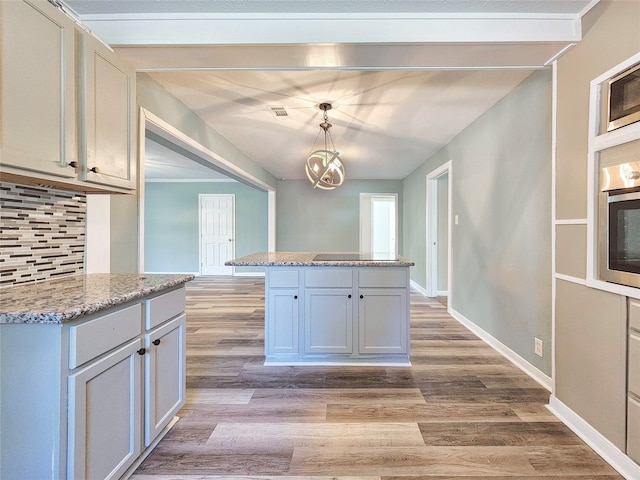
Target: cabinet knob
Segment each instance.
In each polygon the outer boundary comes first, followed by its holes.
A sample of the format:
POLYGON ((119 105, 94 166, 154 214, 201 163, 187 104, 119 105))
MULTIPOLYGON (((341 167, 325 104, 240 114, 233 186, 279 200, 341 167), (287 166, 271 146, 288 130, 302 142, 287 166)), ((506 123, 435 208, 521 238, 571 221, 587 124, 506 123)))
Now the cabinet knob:
POLYGON ((155 346, 158 346, 161 342, 161 340, 159 339, 157 339, 152 342, 155 346))
POLYGON ((142 348, 138 350, 137 353, 142 356, 143 355, 146 353, 146 349, 144 348, 142 348))
POLYGON ((294 295, 293 297, 294 299, 298 299, 298 295, 294 295))
POLYGON ((360 295, 360 299, 363 299, 365 297, 362 295, 360 295))
POLYGON ((353 297, 352 296, 350 293, 348 296, 349 299, 353 297))
POLYGON ((99 167, 91 167, 93 168, 89 169, 91 172, 96 173, 100 173, 99 169, 97 168, 99 167))
POLYGON ((69 166, 73 168, 77 168, 79 167, 79 163, 76 161, 72 161, 68 163, 68 167, 69 166))

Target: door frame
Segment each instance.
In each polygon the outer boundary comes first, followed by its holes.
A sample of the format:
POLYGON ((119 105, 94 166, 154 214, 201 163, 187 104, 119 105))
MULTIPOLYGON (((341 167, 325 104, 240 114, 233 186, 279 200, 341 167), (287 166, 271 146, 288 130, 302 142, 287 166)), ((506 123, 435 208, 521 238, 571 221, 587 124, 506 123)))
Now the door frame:
POLYGON ((427 296, 434 297, 438 295, 437 284, 438 259, 437 251, 434 247, 434 242, 437 242, 437 235, 438 231, 437 224, 437 180, 444 175, 448 173, 448 183, 447 196, 448 200, 447 219, 448 238, 447 245, 447 290, 448 300, 447 304, 449 309, 451 304, 452 288, 452 184, 453 167, 452 161, 450 160, 427 174, 426 179, 426 288, 427 296))
POLYGON ((360 251, 370 251, 372 243, 372 233, 373 233, 371 217, 372 217, 372 205, 373 199, 378 197, 393 198, 395 213, 395 253, 398 254, 398 233, 399 229, 398 212, 398 199, 399 195, 396 193, 368 193, 360 192, 359 219, 359 247, 360 251))
MULTIPOLYGON (((198 195, 198 224, 199 268, 199 275, 202 276, 203 264, 203 256, 202 252, 203 248, 202 236, 202 199, 205 197, 231 197, 232 203, 232 211, 231 258, 235 257, 236 221, 235 194, 208 194, 210 193, 202 194, 202 193, 198 195)), ((231 266, 231 275, 235 275, 235 267, 231 266)))

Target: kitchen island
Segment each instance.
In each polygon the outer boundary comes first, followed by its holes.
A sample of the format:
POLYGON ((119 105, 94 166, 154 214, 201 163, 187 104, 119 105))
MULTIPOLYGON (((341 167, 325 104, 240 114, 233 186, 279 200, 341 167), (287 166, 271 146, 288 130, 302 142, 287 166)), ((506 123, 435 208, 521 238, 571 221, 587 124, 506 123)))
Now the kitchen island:
POLYGON ((1 423, 0 478, 60 479, 65 478, 120 478, 135 468, 175 422, 175 415, 184 403, 186 390, 186 346, 185 283, 195 277, 187 275, 91 274, 72 276, 0 289, 0 374, 3 386, 0 391, 1 423))
POLYGON ((365 253, 265 252, 234 259, 225 264, 235 266, 265 266, 265 365, 368 365, 409 366, 409 267, 414 265, 412 261, 394 255, 365 253))

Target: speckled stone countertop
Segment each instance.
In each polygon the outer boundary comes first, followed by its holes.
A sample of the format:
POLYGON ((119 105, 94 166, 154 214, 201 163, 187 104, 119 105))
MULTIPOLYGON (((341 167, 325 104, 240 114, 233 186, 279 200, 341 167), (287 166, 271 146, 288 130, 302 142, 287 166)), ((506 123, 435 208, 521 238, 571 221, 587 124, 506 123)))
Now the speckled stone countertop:
POLYGON ((170 288, 179 286, 193 279, 194 275, 170 274, 90 274, 74 276, 10 287, 0 289, 0 324, 17 323, 61 324, 78 318, 90 314, 156 293, 170 288))
POLYGON ((249 255, 228 261, 224 265, 237 266, 328 266, 353 267, 409 267, 414 265, 414 262, 402 257, 391 256, 384 254, 375 254, 360 252, 338 252, 334 253, 326 252, 261 252, 249 255), (322 255, 335 257, 335 259, 314 260, 318 254, 322 255))

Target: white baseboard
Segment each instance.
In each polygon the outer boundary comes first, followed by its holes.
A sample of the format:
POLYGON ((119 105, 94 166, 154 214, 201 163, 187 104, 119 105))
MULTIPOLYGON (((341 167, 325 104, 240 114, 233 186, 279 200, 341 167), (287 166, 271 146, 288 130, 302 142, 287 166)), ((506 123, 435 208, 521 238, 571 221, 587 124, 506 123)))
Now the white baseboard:
POLYGON ((240 277, 263 277, 265 276, 265 272, 234 272, 233 276, 240 277))
POLYGON ((437 296, 448 296, 448 291, 443 291, 439 290, 438 292, 437 290, 437 296))
POLYGON ((413 280, 410 280, 410 287, 414 289, 421 294, 426 297, 428 297, 428 295, 426 289, 417 283, 413 280))
POLYGON ((635 480, 640 479, 640 465, 637 464, 618 448, 572 410, 559 400, 552 394, 547 408, 566 425, 616 470, 628 480, 635 480))
POLYGON ((449 307, 449 313, 458 321, 474 333, 486 343, 497 351, 548 390, 552 392, 552 379, 515 352, 502 343, 494 337, 451 307, 449 307))

